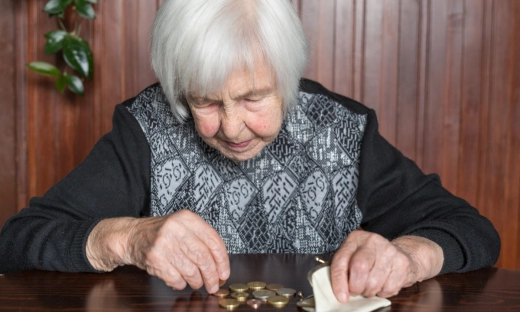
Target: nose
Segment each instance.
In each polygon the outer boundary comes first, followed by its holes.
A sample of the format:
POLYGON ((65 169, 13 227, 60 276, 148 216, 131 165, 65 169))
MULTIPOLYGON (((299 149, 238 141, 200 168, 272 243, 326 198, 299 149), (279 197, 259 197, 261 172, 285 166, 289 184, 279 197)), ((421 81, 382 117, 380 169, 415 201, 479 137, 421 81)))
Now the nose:
POLYGON ((220 129, 222 134, 224 135, 226 139, 233 142, 238 143, 238 142, 233 141, 240 138, 240 134, 245 126, 243 112, 238 108, 232 108, 234 109, 225 110, 225 108, 222 112, 221 121, 221 125, 220 129))

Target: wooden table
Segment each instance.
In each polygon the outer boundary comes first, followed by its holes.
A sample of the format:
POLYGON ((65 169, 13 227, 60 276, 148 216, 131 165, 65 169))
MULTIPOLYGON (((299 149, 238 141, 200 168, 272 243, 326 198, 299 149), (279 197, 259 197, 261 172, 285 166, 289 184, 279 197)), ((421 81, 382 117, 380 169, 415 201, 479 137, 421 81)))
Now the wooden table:
MULTIPOLYGON (((32 271, 6 274, 0 277, 0 311, 226 311, 218 306, 217 298, 207 294, 204 290, 194 291, 189 288, 182 291, 175 291, 166 286, 163 282, 134 267, 122 267, 111 273, 101 274, 32 271)), ((520 311, 520 272, 502 269, 489 268, 462 274, 446 274, 402 290, 399 295, 391 298, 392 306, 378 311, 520 311)), ((231 255, 231 276, 226 285, 257 280, 269 283, 280 283, 303 292, 305 296, 310 295, 312 290, 306 279, 307 272, 316 264, 311 255, 231 255)), ((293 298, 283 310, 263 304, 258 311, 300 311, 296 306, 297 299, 293 298)), ((250 307, 244 304, 234 311, 255 311, 250 307)))

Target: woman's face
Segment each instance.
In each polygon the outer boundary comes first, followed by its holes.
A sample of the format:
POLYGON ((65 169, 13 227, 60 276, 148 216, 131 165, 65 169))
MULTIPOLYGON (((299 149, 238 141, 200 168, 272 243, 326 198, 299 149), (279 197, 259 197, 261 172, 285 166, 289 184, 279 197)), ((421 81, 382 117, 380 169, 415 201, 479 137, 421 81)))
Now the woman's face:
POLYGON ((254 77, 246 70, 233 72, 224 88, 220 93, 210 94, 205 97, 200 97, 196 94, 190 94, 187 99, 188 105, 194 118, 196 130, 203 140, 209 145, 215 148, 228 158, 236 162, 243 161, 254 157, 267 145, 275 139, 281 127, 283 117, 282 108, 282 100, 268 67, 260 63, 255 68, 254 77))

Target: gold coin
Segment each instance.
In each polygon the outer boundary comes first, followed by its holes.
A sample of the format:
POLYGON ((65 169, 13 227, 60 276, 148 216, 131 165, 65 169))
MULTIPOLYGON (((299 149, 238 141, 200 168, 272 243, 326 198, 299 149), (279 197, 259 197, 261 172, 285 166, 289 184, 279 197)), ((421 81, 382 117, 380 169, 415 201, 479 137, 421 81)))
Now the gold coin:
POLYGON ((277 291, 275 290, 282 288, 283 288, 285 287, 281 284, 267 284, 265 288, 269 290, 277 291))
POLYGON ((219 287, 223 286, 226 282, 226 280, 223 280, 219 279, 219 287))
POLYGON ((280 288, 282 289, 277 289, 276 292, 278 295, 289 298, 293 297, 296 292, 296 290, 289 288, 280 288))
POLYGON ((242 302, 246 301, 249 296, 249 294, 244 292, 233 292, 230 296, 236 299, 241 302, 242 302))
POLYGON ((238 283, 239 284, 231 284, 229 287, 231 291, 236 292, 244 292, 248 290, 249 288, 246 284, 242 284, 238 283))
POLYGON ((229 293, 230 292, 226 289, 221 288, 216 292, 212 294, 217 297, 222 298, 226 297, 229 293))
POLYGON ((276 295, 277 294, 273 291, 267 290, 257 290, 252 293, 254 297, 258 299, 262 299, 264 300, 270 297, 272 297, 276 295))
POLYGON ((246 285, 250 288, 249 289, 254 291, 256 290, 260 290, 265 288, 266 287, 266 283, 261 282, 257 281, 253 281, 255 282, 250 282, 246 285))
POLYGON ((247 304, 251 307, 255 309, 258 309, 262 304, 262 300, 256 299, 249 299, 251 300, 247 300, 247 304))
POLYGON ((268 298, 267 301, 270 304, 276 307, 283 307, 288 304, 289 300, 288 298, 281 296, 275 296, 268 298))
POLYGON ((234 299, 222 299, 220 300, 219 301, 219 305, 223 308, 230 310, 237 308, 240 304, 238 300, 234 299))

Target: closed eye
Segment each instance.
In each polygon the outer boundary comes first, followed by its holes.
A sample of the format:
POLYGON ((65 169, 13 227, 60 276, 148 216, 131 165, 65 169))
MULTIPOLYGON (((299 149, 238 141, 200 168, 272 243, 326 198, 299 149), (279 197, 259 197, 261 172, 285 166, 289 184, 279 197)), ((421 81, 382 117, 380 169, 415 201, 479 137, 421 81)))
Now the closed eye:
POLYGON ((194 103, 194 106, 198 108, 202 108, 209 107, 219 106, 220 104, 220 102, 218 101, 202 101, 194 103))

